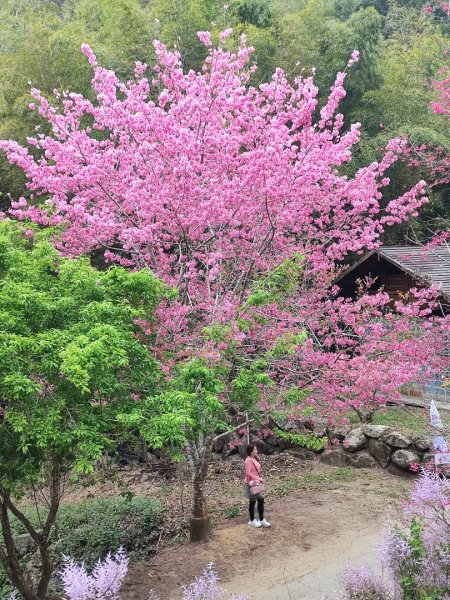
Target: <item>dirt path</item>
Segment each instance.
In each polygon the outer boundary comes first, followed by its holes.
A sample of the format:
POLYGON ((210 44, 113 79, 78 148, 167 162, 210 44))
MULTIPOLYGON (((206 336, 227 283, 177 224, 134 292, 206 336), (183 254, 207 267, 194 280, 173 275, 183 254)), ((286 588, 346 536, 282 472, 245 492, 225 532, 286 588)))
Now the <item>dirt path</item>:
POLYGON ((214 562, 224 587, 230 592, 245 592, 251 600, 324 600, 329 593, 331 600, 339 598, 331 592, 336 589, 340 574, 347 564, 375 563, 375 549, 388 514, 397 515, 398 498, 405 496, 412 482, 379 470, 360 470, 352 481, 332 482, 325 488, 298 490, 283 498, 272 500, 267 498, 267 515, 272 524, 270 529, 250 529, 246 524, 246 517, 241 517, 217 528, 213 539, 208 543, 191 546, 185 543, 167 549, 147 563, 134 567, 123 591, 122 600, 145 600, 151 587, 165 600, 182 598, 178 587, 193 580, 209 562, 214 562), (252 575, 247 575, 250 567, 252 575))

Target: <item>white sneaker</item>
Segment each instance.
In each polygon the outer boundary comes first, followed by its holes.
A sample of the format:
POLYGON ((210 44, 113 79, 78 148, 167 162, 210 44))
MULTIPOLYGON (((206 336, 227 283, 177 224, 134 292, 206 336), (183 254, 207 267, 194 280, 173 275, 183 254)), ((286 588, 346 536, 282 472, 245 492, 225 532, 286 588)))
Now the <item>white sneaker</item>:
POLYGON ((249 521, 248 524, 250 526, 258 528, 261 527, 261 522, 259 520, 255 519, 253 521, 249 521))
POLYGON ((271 526, 269 522, 264 518, 261 522, 260 520, 260 526, 265 527, 269 527, 271 526))

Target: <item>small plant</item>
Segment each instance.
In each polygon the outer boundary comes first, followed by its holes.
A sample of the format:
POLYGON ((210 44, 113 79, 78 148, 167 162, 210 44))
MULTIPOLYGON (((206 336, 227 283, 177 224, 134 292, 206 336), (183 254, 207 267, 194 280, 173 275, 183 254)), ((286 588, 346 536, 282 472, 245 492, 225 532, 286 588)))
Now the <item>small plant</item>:
POLYGON ((312 432, 305 434, 293 433, 285 432, 278 428, 273 431, 281 439, 289 442, 296 446, 303 447, 312 450, 316 452, 323 450, 325 446, 325 438, 319 438, 316 433, 312 432))
POLYGON ((345 467, 339 467, 332 471, 331 478, 334 480, 349 480, 354 479, 355 475, 351 470, 345 467))
POLYGON ((128 559, 123 549, 121 547, 115 555, 108 554, 104 560, 97 563, 90 575, 84 565, 78 565, 72 558, 64 556, 64 565, 61 571, 61 578, 65 595, 70 600, 98 600, 102 599, 117 600, 121 585, 128 569, 128 559))
POLYGON ((241 512, 241 508, 239 505, 235 504, 236 505, 229 506, 225 508, 224 513, 225 518, 230 519, 240 516, 241 512))

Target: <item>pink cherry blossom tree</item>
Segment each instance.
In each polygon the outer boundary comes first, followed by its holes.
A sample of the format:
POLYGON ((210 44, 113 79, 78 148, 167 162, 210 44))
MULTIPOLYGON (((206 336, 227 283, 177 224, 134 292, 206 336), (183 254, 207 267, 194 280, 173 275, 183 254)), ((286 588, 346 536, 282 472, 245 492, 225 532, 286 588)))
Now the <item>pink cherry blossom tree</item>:
MULTIPOLYGON (((62 227, 57 245, 69 257, 101 249, 104 259, 137 269, 150 269, 178 292, 159 307, 157 323, 148 323, 169 382, 175 380, 179 364, 200 364, 221 381, 213 386, 206 375, 190 379, 189 396, 207 411, 213 396, 223 404, 253 389, 261 407, 267 406, 264 388, 267 378, 252 376, 251 365, 264 358, 272 382, 309 388, 317 404, 336 414, 349 406, 363 410, 366 402, 378 403, 408 378, 414 378, 425 358, 417 340, 405 354, 410 315, 398 316, 377 325, 388 303, 385 295, 364 296, 354 306, 337 298, 332 284, 337 264, 349 255, 376 248, 385 228, 410 218, 427 199, 423 180, 392 201, 382 202, 383 189, 390 184, 386 173, 405 151, 405 141, 392 139, 380 161, 358 170, 352 177, 341 174, 361 136, 359 123, 346 127, 338 107, 345 94, 344 86, 347 70, 338 74, 325 105, 318 107, 318 90, 311 77, 298 77, 291 84, 282 70, 277 68, 270 82, 256 87, 249 86, 252 50, 243 39, 236 53, 225 49, 226 30, 215 48, 207 32, 198 35, 209 51, 201 72, 183 72, 179 54, 155 42, 158 64, 150 74, 146 65, 137 62, 134 80, 121 83, 114 72, 101 68, 88 45, 82 48, 94 70, 95 103, 75 93, 61 92, 55 107, 34 88, 31 109, 38 110, 51 129, 49 136, 38 132, 25 148, 12 141, 0 142, 10 161, 23 169, 28 179, 29 197, 13 201, 11 213, 19 219, 62 227)), ((183 429, 192 469, 195 493, 193 517, 198 524, 207 522, 204 486, 214 429, 203 413, 193 428, 191 419, 183 429)), ((359 59, 355 50, 347 67, 359 59)))

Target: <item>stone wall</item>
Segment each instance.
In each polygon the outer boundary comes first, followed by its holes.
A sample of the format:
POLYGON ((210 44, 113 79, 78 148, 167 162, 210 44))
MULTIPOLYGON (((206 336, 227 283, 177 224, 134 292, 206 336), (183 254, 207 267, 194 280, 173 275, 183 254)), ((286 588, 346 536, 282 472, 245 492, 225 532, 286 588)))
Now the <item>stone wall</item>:
POLYGON ((322 461, 330 465, 341 466, 346 465, 365 468, 379 465, 385 469, 390 463, 403 470, 410 471, 416 471, 420 465, 434 462, 434 456, 431 452, 432 442, 429 438, 421 437, 410 438, 388 426, 368 424, 352 430, 346 434, 342 440, 337 439, 334 446, 324 452, 321 457, 322 461))

